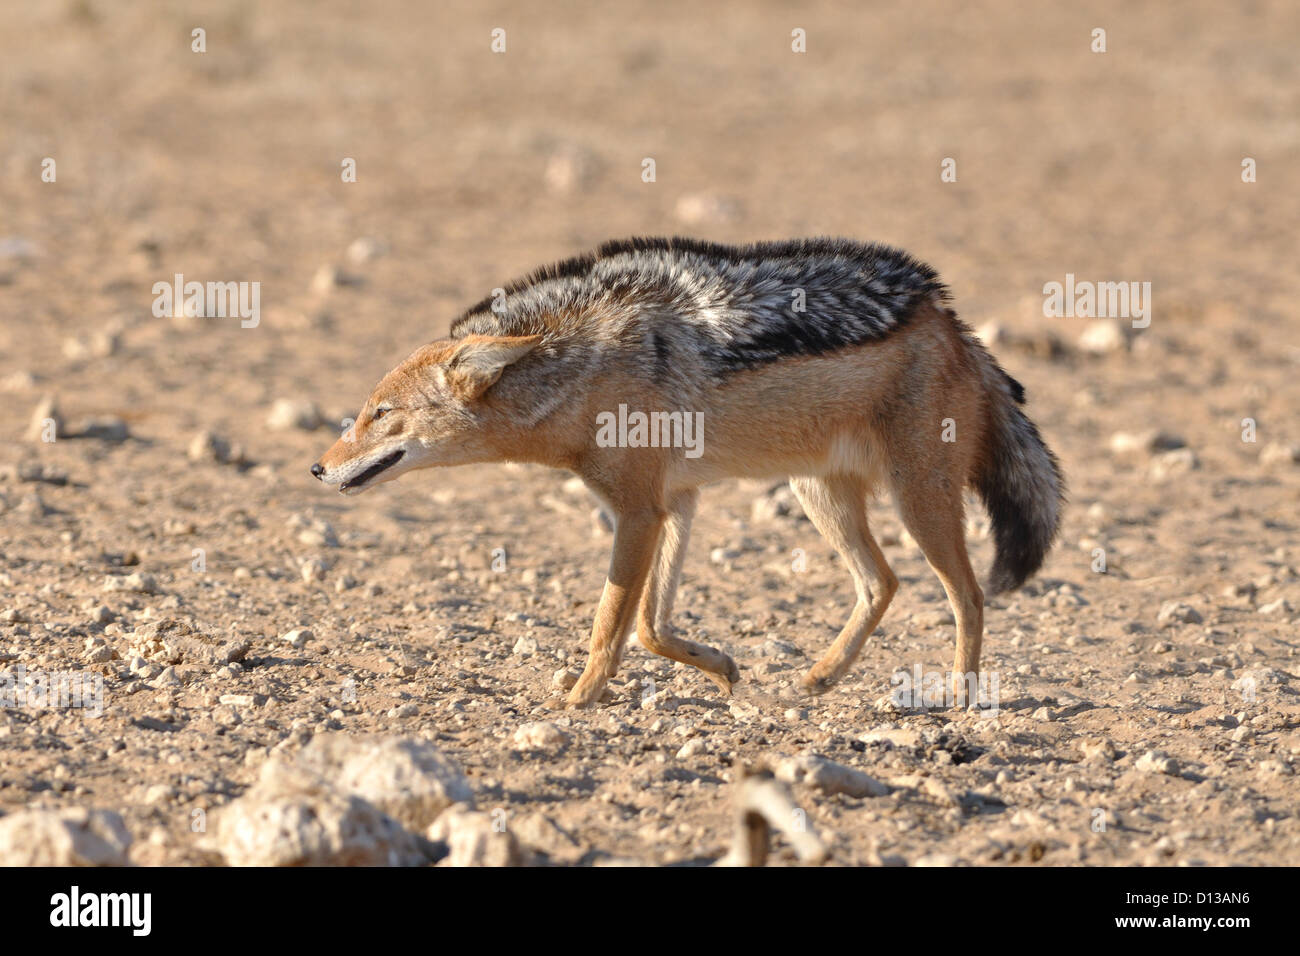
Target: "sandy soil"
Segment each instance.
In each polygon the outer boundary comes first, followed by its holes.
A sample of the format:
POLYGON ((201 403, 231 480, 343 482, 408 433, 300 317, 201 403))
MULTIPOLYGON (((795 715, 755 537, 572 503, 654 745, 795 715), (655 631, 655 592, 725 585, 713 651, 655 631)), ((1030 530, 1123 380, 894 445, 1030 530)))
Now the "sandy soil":
MULTIPOLYGON (((1299 863, 1300 664, 1297 660, 1300 344, 1293 225, 1300 220, 1300 13, 1290 4, 1089 5, 1086 10, 840 5, 575 4, 544 14, 538 4, 116 3, 7 4, 0 36, 0 438, 0 668, 103 673, 104 713, 0 707, 0 809, 101 806, 123 814, 140 863, 214 863, 192 829, 193 815, 238 798, 272 750, 293 751, 318 731, 389 732, 431 739, 465 769, 481 809, 503 808, 544 862, 708 862, 727 850, 730 783, 741 765, 812 753, 872 775, 892 792, 859 799, 800 785, 795 795, 840 864, 1257 864, 1299 863), (853 605, 849 576, 795 506, 763 486, 724 484, 705 492, 678 608, 688 633, 733 652, 745 678, 729 702, 699 675, 632 647, 608 703, 587 713, 555 710, 567 670, 580 666, 611 540, 563 473, 504 466, 413 475, 347 500, 312 482, 306 470, 383 372, 505 279, 615 236, 668 232, 732 241, 831 233, 891 242, 934 264, 1030 397, 1030 411, 1063 461, 1072 492, 1061 543, 1030 586, 989 606, 985 665, 1000 676, 999 715, 888 707, 891 674, 946 667, 955 637, 941 589, 886 501, 871 514, 903 588, 850 677, 826 697, 802 701, 793 690, 853 605), (1151 325, 1141 332, 1042 314, 1042 286, 1065 278, 1152 283, 1151 325), (167 617, 252 644, 242 665, 131 666, 135 628, 167 617), (151 287, 173 277, 261 283, 261 321, 155 318, 151 287), (568 742, 519 750, 513 730, 539 719, 558 725, 568 742), (29 439, 29 419, 53 395, 63 424, 56 442, 29 439), (1107 53, 1089 52, 1093 27, 1107 29, 1107 53), (507 53, 490 52, 492 28, 507 29, 507 53), (807 54, 790 51, 793 28, 807 30, 807 54), (207 53, 190 51, 193 28, 206 29, 207 53), (957 182, 940 182, 943 158, 956 159, 957 182), (343 158, 356 159, 357 182, 340 181, 343 158), (1257 182, 1242 182, 1242 158, 1257 160, 1257 182)), ((971 548, 981 569, 992 555, 985 518, 971 510, 971 548)))

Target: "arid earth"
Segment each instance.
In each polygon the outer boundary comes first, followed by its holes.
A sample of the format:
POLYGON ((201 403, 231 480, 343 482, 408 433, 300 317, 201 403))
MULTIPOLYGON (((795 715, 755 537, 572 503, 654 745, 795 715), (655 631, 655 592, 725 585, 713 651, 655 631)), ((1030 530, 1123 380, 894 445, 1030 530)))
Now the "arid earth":
MULTIPOLYGON (((506 828, 531 863, 712 863, 730 848, 732 787, 743 766, 773 766, 838 865, 1208 865, 1300 863, 1300 535, 1300 325, 1294 227, 1300 219, 1300 9, 1285 3, 1039 6, 776 4, 77 3, 5 4, 0 54, 0 673, 103 675, 102 709, 0 705, 0 815, 90 807, 118 813, 131 840, 118 862, 200 864, 234 861, 203 820, 241 798, 269 760, 291 758, 321 733, 426 740, 462 768, 476 807, 506 828), (849 575, 782 487, 732 482, 705 491, 677 606, 686 635, 732 652, 744 677, 729 700, 699 674, 631 646, 606 702, 591 711, 564 711, 564 688, 581 667, 611 542, 586 491, 561 472, 513 465, 416 473, 354 498, 323 489, 307 472, 382 373, 507 279, 617 236, 676 233, 726 241, 827 234, 891 242, 934 264, 954 290, 954 305, 1028 390, 1029 411, 1062 461, 1071 489, 1060 544, 1021 592, 989 601, 984 666, 999 679, 997 714, 893 703, 891 675, 946 670, 955 638, 944 593, 886 499, 872 506, 873 525, 903 586, 850 676, 824 697, 801 698, 798 678, 827 647, 854 604, 849 575), (1079 280, 1151 283, 1150 322, 1043 316, 1045 283, 1079 280), (154 315, 155 282, 260 282, 261 320, 154 315), (180 654, 145 639, 174 620, 209 636, 180 654), (839 792, 808 755, 866 774, 883 786, 839 792)), ((972 505, 969 542, 979 570, 991 561, 987 518, 972 505)), ((777 839, 774 862, 795 862, 789 840, 777 839)))

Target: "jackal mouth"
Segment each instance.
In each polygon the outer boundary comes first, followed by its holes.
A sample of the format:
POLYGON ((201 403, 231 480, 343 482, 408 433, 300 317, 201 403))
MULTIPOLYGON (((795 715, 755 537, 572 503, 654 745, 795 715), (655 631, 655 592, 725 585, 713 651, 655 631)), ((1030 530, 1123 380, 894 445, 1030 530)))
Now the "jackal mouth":
POLYGON ((405 450, 398 450, 386 456, 355 477, 341 484, 338 490, 343 491, 360 487, 388 468, 394 465, 405 456, 405 450))

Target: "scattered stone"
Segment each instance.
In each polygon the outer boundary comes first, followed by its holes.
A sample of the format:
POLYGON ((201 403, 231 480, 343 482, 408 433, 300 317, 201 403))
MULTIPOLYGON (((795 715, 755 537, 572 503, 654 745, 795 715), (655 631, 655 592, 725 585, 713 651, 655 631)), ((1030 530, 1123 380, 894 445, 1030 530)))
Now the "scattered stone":
POLYGON ((267 427, 273 430, 282 431, 297 429, 307 431, 316 430, 322 423, 322 416, 315 404, 308 401, 281 398, 274 402, 266 420, 267 427))
POLYGON ((151 805, 156 805, 165 804, 176 798, 177 792, 175 788, 166 784, 154 784, 147 789, 144 795, 144 803, 151 805))
POLYGON ((28 370, 21 369, 13 372, 0 379, 0 392, 12 393, 29 391, 35 388, 38 383, 36 376, 28 370))
POLYGON ((238 707, 250 709, 256 706, 258 702, 258 695, 238 693, 220 695, 218 700, 219 704, 234 707, 238 707))
POLYGON ((277 753, 263 764, 257 781, 245 794, 214 814, 212 843, 231 866, 386 866, 427 864, 430 860, 419 841, 391 817, 363 798, 343 791, 330 779, 277 753))
POLYGON ((1155 429, 1150 429, 1138 433, 1120 432, 1113 433, 1109 442, 1112 453, 1119 455, 1130 455, 1136 453, 1151 454, 1157 452, 1186 449, 1186 441, 1179 436, 1155 429))
POLYGON ((587 187, 593 182, 599 173, 600 165, 595 154, 581 146, 571 143, 561 144, 548 158, 544 172, 544 182, 551 192, 562 195, 587 187))
POLYGON ((114 330, 100 330, 84 336, 73 336, 63 339, 62 348, 64 357, 74 361, 112 357, 118 351, 120 344, 120 334, 114 330))
POLYGON ((113 811, 98 809, 71 808, 63 810, 19 810, 0 818, 0 866, 13 867, 121 866, 128 865, 127 853, 132 840, 120 815, 113 811))
POLYGON ((586 849, 573 835, 562 828, 551 817, 539 812, 521 815, 508 821, 509 828, 523 844, 559 863, 566 864, 577 864, 586 853, 586 849))
POLYGON ((804 755, 783 760, 775 768, 776 778, 787 783, 809 785, 827 794, 843 794, 857 798, 885 796, 890 792, 890 787, 860 771, 817 756, 804 755))
POLYGON ((956 623, 952 613, 947 610, 930 610, 917 612, 911 616, 911 622, 916 628, 931 629, 946 626, 951 626, 956 623))
POLYGON ((119 657, 116 652, 102 637, 94 636, 86 639, 84 650, 84 660, 88 663, 107 663, 119 657))
POLYGON ((1139 758, 1134 765, 1136 770, 1149 773, 1159 773, 1174 776, 1178 775, 1179 769, 1177 761, 1160 751, 1149 750, 1139 758))
POLYGON ((346 280, 342 273, 335 266, 328 264, 323 264, 315 272, 311 281, 311 291, 320 296, 329 295, 335 288, 346 284, 346 280))
POLYGON ((123 577, 108 577, 105 581, 103 589, 107 592, 117 592, 122 591, 149 594, 158 594, 158 584, 155 576, 147 572, 134 572, 123 577))
POLYGON ((1292 614, 1294 609, 1290 603, 1284 599, 1280 598, 1259 606, 1257 613, 1264 616, 1288 616, 1292 614))
POLYGON ((705 224, 723 224, 735 221, 740 217, 742 210, 741 204, 733 198, 713 193, 697 193, 680 196, 675 205, 674 212, 677 219, 686 224, 694 226, 705 224))
POLYGON ((130 652, 150 662, 170 664, 198 664, 216 667, 243 660, 251 647, 247 640, 229 638, 223 639, 196 629, 188 623, 177 619, 167 618, 138 627, 130 637, 130 652))
POLYGON ((885 730, 870 731, 859 735, 858 739, 865 743, 875 743, 884 744, 889 750, 901 747, 918 748, 923 744, 921 733, 913 729, 901 728, 890 728, 885 730))
POLYGON ((64 423, 56 402, 52 396, 45 396, 34 410, 25 435, 26 441, 37 442, 45 442, 52 435, 56 440, 64 435, 64 423))
POLYGON ((370 237, 359 237, 348 246, 347 257, 353 263, 359 265, 369 262, 381 257, 387 253, 388 249, 387 245, 380 240, 370 237))
POLYGON ((78 438, 85 438, 113 442, 122 442, 127 440, 130 436, 129 426, 125 420, 117 416, 100 416, 87 419, 81 422, 75 433, 78 438))
POLYGON ((510 867, 523 865, 523 854, 517 839, 507 826, 505 812, 497 811, 491 814, 474 810, 466 806, 458 805, 447 810, 428 828, 427 837, 431 842, 445 844, 450 853, 439 865, 455 867, 510 867))
POLYGON ((771 523, 783 518, 802 516, 803 512, 795 495, 787 483, 781 483, 754 499, 751 506, 751 519, 756 524, 771 523))
POLYGON ((280 640, 297 649, 304 648, 308 641, 314 638, 313 632, 307 628, 294 628, 280 635, 280 640))
POLYGON ((994 319, 978 327, 975 331, 976 337, 989 349, 1007 343, 1010 339, 1010 335, 1004 325, 994 319))
POLYGON ((1268 467, 1300 464, 1300 444, 1290 444, 1278 442, 1270 442, 1262 447, 1259 454, 1259 461, 1262 466, 1268 467))
POLYGON ((1177 450, 1164 452, 1158 455, 1151 461, 1150 474, 1153 480, 1160 481, 1188 473, 1199 468, 1201 463, 1193 451, 1187 447, 1177 450))
POLYGON ((570 736, 553 723, 548 721, 538 721, 523 724, 514 732, 513 739, 516 749, 527 750, 556 750, 567 746, 570 741, 570 736))
POLYGON ((1080 741, 1080 748, 1086 760, 1093 760, 1109 762, 1116 760, 1117 752, 1112 742, 1105 738, 1091 738, 1080 741))
POLYGON ((326 734, 314 737, 298 756, 298 765, 319 774, 346 794, 361 797, 412 830, 424 830, 451 804, 473 804, 473 793, 459 766, 428 741, 409 737, 326 734))
POLYGON ((189 460, 197 462, 212 462, 220 464, 246 464, 245 452, 241 446, 232 444, 209 430, 205 429, 196 433, 187 447, 187 456, 189 460))
POLYGON ((1201 623, 1203 619, 1200 613, 1194 608, 1186 603, 1175 601, 1167 601, 1161 607, 1157 616, 1157 622, 1160 627, 1165 628, 1174 626, 1178 624, 1196 624, 1201 623))
POLYGON ((708 746, 707 742, 704 738, 696 737, 689 740, 677 751, 676 756, 678 759, 687 760, 708 752, 708 746))
POLYGON ((946 786, 937 777, 925 777, 922 783, 922 789, 939 803, 948 806, 958 806, 962 803, 960 796, 946 786))
POLYGON ((802 653, 798 646, 792 643, 775 639, 769 639, 763 643, 759 649, 759 655, 766 657, 789 657, 800 656, 802 653))
POLYGON ((765 865, 773 830, 781 834, 790 844, 801 862, 814 865, 824 862, 829 856, 828 850, 803 811, 794 802, 789 786, 766 768, 751 768, 741 765, 734 792, 733 803, 733 836, 730 852, 713 865, 724 867, 760 867, 765 865))
POLYGON ((1078 346, 1081 351, 1095 355, 1103 355, 1127 349, 1129 342, 1126 326, 1116 319, 1100 319, 1089 323, 1078 338, 1078 346))

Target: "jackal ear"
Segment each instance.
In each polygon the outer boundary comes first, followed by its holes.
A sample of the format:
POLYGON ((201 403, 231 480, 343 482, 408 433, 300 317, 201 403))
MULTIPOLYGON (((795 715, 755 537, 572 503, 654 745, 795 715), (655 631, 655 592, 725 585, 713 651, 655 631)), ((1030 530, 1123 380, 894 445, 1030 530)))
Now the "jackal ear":
POLYGON ((447 382, 459 396, 466 400, 477 398, 496 382, 506 367, 527 355, 541 342, 542 335, 520 336, 467 336, 447 364, 447 382))

